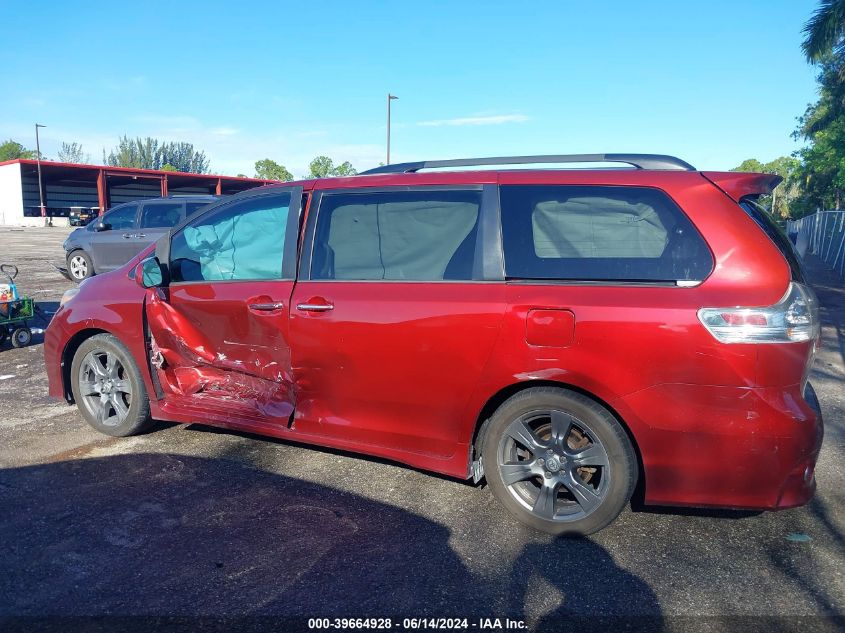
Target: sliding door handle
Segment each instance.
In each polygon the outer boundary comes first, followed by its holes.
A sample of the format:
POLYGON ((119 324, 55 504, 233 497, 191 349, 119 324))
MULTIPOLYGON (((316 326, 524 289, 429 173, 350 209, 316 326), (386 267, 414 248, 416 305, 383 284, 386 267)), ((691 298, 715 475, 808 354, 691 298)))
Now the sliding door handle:
POLYGON ((322 303, 301 303, 296 305, 297 310, 309 312, 323 312, 333 310, 334 306, 328 303, 320 304, 322 303))

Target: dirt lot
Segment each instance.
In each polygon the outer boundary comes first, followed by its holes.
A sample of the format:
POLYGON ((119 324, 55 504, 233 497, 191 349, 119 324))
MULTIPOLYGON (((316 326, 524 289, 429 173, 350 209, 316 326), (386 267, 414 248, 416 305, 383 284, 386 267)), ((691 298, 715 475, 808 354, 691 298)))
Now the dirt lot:
MULTIPOLYGON (((588 540, 557 540, 532 532, 507 518, 486 490, 378 460, 202 427, 161 424, 152 433, 129 439, 106 438, 87 427, 75 409, 47 398, 40 336, 29 348, 0 351, 0 615, 168 615, 515 616, 540 627, 571 616, 618 615, 802 616, 843 614, 845 605, 845 481, 843 431, 845 424, 845 289, 811 261, 814 281, 823 305, 824 343, 812 375, 827 422, 815 500, 807 507, 776 513, 753 514, 668 510, 626 511, 614 525, 588 540)), ((0 229, 0 259, 20 266, 19 288, 51 308, 69 285, 47 263, 62 263, 61 243, 68 229, 0 229)), ((780 620, 776 626, 807 630, 835 622, 812 619, 780 620)), ((666 622, 666 630, 681 630, 688 620, 666 622)), ((723 620, 719 627, 732 628, 749 621, 723 620)))

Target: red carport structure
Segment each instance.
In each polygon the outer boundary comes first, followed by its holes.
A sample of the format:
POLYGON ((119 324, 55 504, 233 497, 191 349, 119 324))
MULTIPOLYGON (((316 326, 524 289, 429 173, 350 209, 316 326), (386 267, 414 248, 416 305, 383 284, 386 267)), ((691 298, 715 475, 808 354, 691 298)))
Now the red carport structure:
MULTIPOLYGON (((47 217, 67 219, 72 208, 93 209, 100 214, 117 204, 134 200, 172 195, 207 194, 228 195, 274 182, 269 180, 251 178, 154 170, 41 161, 42 183, 47 217)), ((0 224, 15 225, 42 225, 38 188, 37 161, 25 159, 0 162, 0 224)))

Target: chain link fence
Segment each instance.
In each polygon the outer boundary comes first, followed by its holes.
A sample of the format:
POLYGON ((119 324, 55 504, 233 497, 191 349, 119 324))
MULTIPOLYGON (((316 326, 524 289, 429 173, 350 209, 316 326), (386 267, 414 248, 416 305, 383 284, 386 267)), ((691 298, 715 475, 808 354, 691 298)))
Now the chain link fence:
POLYGON ((787 221, 787 232, 800 251, 815 254, 839 274, 840 278, 845 279, 845 211, 841 210, 821 211, 795 221, 787 221))

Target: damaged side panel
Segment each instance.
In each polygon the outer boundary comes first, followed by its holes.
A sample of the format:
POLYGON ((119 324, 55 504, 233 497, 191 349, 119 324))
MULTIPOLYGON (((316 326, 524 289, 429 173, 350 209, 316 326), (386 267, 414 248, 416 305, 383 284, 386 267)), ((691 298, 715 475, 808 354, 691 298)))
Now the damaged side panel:
POLYGON ((164 393, 165 405, 205 412, 211 418, 220 415, 230 419, 261 420, 287 426, 292 418, 295 402, 288 338, 288 307, 293 281, 257 281, 245 283, 202 283, 147 290, 146 312, 150 330, 150 360, 164 393))

